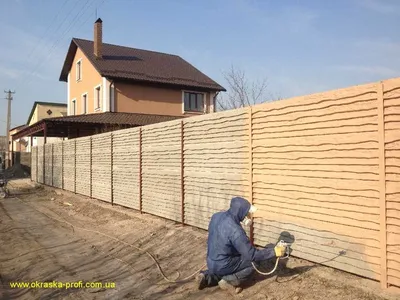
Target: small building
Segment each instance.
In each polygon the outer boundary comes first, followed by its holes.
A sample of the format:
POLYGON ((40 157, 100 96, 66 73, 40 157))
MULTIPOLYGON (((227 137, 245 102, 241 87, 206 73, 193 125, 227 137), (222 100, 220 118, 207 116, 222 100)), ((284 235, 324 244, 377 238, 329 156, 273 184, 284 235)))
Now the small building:
MULTIPOLYGON (((35 124, 44 119, 53 118, 63 117, 67 115, 67 104, 63 103, 53 102, 44 102, 36 101, 33 105, 29 116, 27 122, 27 126, 31 126, 35 124)), ((31 152, 31 147, 44 144, 44 137, 26 137, 28 144, 26 148, 26 152, 31 152)), ((55 137, 51 137, 47 139, 47 143, 51 143, 56 142, 63 140, 63 138, 55 137)))
POLYGON ((25 152, 28 142, 26 138, 22 137, 21 137, 18 139, 12 139, 12 136, 16 134, 21 131, 27 127, 29 127, 26 125, 21 125, 10 129, 10 133, 9 151, 21 152, 25 152))

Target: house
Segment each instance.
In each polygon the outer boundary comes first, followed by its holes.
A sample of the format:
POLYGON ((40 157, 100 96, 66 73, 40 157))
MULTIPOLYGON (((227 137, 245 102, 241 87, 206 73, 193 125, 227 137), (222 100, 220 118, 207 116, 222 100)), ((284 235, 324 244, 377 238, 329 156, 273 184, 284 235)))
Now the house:
POLYGON ((36 123, 41 120, 47 118, 62 117, 67 115, 67 104, 63 103, 51 102, 42 102, 36 101, 33 105, 29 116, 27 121, 27 125, 29 126, 36 123))
POLYGON ((91 135, 98 133, 168 121, 195 115, 210 113, 214 112, 216 95, 222 91, 226 91, 223 87, 180 57, 175 55, 103 43, 102 32, 103 21, 99 18, 94 24, 94 41, 72 38, 61 72, 59 80, 67 83, 67 117, 51 117, 43 119, 33 124, 11 137, 15 139, 25 136, 43 137, 44 144, 50 137, 67 138, 73 138, 91 135))
POLYGON ((19 152, 24 152, 26 151, 27 143, 27 139, 23 138, 15 139, 12 140, 12 135, 14 135, 27 127, 27 125, 21 125, 10 129, 10 137, 9 148, 10 154, 12 151, 19 152))
POLYGON ((59 80, 67 83, 68 97, 68 115, 74 115, 109 112, 132 113, 178 116, 182 117, 213 112, 215 111, 215 95, 222 91, 227 91, 223 87, 180 57, 175 55, 103 43, 102 32, 102 20, 98 19, 94 25, 94 41, 73 38, 66 56, 59 80))
MULTIPOLYGON (((35 101, 33 105, 29 116, 27 122, 27 126, 31 126, 44 119, 52 118, 63 117, 67 115, 67 104, 63 103, 51 102, 45 102, 35 101)), ((44 137, 27 137, 28 144, 26 150, 27 152, 31 152, 31 147, 44 144, 44 137), (33 139, 31 143, 31 138, 33 139)), ((47 139, 48 143, 58 142, 64 138, 51 137, 47 139)))

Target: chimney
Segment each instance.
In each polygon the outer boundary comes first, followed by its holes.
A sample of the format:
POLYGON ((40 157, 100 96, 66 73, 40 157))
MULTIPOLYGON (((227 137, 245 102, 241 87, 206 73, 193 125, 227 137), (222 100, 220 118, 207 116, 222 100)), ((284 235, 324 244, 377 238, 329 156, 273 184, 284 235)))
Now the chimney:
POLYGON ((102 21, 99 17, 94 24, 94 53, 97 59, 98 57, 98 59, 102 58, 102 21))

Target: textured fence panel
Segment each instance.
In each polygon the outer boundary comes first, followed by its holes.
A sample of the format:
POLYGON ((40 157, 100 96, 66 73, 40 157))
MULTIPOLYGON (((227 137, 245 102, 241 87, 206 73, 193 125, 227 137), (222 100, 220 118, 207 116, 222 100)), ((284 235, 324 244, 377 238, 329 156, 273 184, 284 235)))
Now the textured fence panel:
POLYGON ((323 262, 327 265, 375 279, 380 279, 380 264, 379 255, 380 241, 378 133, 377 96, 376 85, 366 85, 360 87, 287 100, 254 107, 252 117, 253 177, 253 199, 259 210, 259 216, 264 217, 255 219, 254 239, 256 244, 263 245, 270 242, 275 243, 282 235, 292 234, 300 241, 293 245, 294 255, 313 261, 323 262), (347 250, 346 255, 337 257, 341 250, 347 250))
POLYGON ((38 149, 37 147, 33 147, 32 149, 31 162, 31 180, 35 182, 38 182, 38 170, 37 166, 38 160, 37 153, 38 149))
POLYGON ((181 221, 181 182, 180 178, 181 162, 181 121, 171 122, 142 127, 142 191, 143 211, 177 221, 181 221))
POLYGON ((140 157, 139 152, 139 128, 134 128, 132 129, 122 130, 114 133, 113 138, 113 199, 114 203, 139 210, 140 203, 139 194, 140 187, 139 186, 140 157))
POLYGON ((85 137, 83 138, 76 139, 76 192, 83 195, 90 196, 91 194, 91 137, 85 137))
POLYGON ((186 224, 207 229, 211 214, 227 209, 231 198, 239 195, 252 201, 258 208, 254 221, 254 244, 262 246, 285 238, 293 242, 293 255, 363 276, 380 280, 383 285, 400 285, 400 78, 390 80, 240 109, 136 128, 92 136, 92 153, 90 157, 88 138, 81 138, 54 145, 53 156, 46 145, 46 160, 43 156, 43 145, 32 149, 32 179, 44 184, 44 162, 46 161, 46 184, 51 173, 47 164, 52 161, 53 183, 63 187, 68 190, 88 195, 92 181, 92 197, 141 210, 149 213, 181 222, 183 199, 184 219, 186 224))
POLYGON ((22 167, 28 169, 28 170, 31 169, 31 153, 27 152, 20 152, 20 163, 22 167))
POLYGON ((249 117, 247 109, 240 109, 232 111, 187 119, 184 124, 184 165, 185 201, 185 223, 207 229, 210 217, 215 212, 229 208, 230 198, 238 196, 249 198, 249 117))
POLYGON ((54 143, 53 146, 53 186, 58 188, 62 188, 62 182, 63 174, 62 163, 63 159, 62 154, 63 145, 60 141, 59 143, 54 143))
POLYGON ((43 184, 44 182, 44 172, 43 174, 44 166, 44 146, 38 146, 37 149, 38 153, 37 154, 38 157, 37 162, 37 176, 38 182, 43 184))
POLYGON ((103 134, 92 136, 92 197, 105 201, 110 202, 112 197, 111 190, 111 133, 103 134))
POLYGON ((387 233, 387 267, 388 283, 393 285, 400 286, 400 80, 394 80, 384 83, 384 110, 385 132, 385 146, 386 168, 386 217, 387 223, 386 227, 387 233))
POLYGON ((52 144, 46 144, 45 146, 44 144, 45 154, 45 184, 49 186, 52 186, 53 167, 53 163, 52 144))
POLYGON ((63 183, 64 189, 70 191, 75 192, 75 140, 69 140, 63 142, 63 183))

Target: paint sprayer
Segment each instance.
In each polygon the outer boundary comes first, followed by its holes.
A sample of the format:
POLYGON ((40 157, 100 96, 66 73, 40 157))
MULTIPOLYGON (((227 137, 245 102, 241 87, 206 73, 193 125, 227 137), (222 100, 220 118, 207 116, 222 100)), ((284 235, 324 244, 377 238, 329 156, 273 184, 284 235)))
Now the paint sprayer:
POLYGON ((273 274, 276 270, 280 259, 287 259, 290 255, 290 249, 291 243, 289 243, 283 240, 281 240, 275 245, 278 247, 286 248, 284 252, 286 255, 282 257, 277 257, 275 265, 273 269, 269 272, 263 272, 259 270, 258 269, 256 266, 254 262, 252 262, 252 265, 253 267, 259 274, 264 275, 269 275, 273 274))

